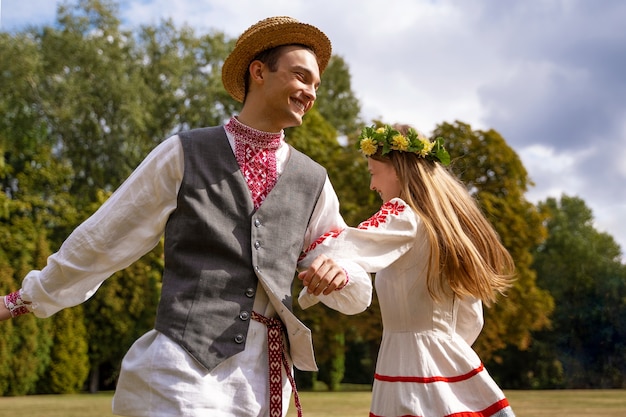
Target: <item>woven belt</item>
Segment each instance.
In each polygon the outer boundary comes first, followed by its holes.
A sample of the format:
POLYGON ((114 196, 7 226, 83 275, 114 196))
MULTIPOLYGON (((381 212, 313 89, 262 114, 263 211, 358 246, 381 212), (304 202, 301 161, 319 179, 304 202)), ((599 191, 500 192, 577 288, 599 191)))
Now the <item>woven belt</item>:
POLYGON ((267 329, 268 343, 269 386, 270 412, 270 417, 282 417, 282 372, 281 367, 285 367, 284 368, 291 384, 294 395, 294 401, 298 413, 298 417, 302 417, 302 410, 294 378, 292 374, 285 355, 283 340, 283 324, 279 319, 273 318, 268 318, 253 311, 251 315, 251 318, 266 325, 267 329))

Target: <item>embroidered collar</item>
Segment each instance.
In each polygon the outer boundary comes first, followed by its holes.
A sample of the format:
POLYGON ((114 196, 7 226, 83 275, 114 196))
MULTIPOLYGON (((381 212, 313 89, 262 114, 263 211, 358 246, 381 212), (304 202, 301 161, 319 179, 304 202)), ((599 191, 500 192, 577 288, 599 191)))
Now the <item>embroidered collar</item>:
POLYGON ((225 129, 232 134, 236 141, 247 145, 251 147, 272 150, 277 150, 284 138, 284 132, 282 129, 279 133, 264 132, 245 125, 238 120, 236 116, 232 116, 230 120, 225 125, 225 129))

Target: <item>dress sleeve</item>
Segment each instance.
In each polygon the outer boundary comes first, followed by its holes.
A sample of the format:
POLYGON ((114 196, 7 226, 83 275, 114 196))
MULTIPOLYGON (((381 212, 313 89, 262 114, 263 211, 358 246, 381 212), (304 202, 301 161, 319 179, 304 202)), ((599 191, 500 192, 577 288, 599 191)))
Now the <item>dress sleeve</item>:
MULTIPOLYGON (((377 213, 356 227, 347 227, 326 232, 309 245, 300 257, 299 268, 303 269, 308 267, 318 255, 324 254, 342 265, 352 265, 369 273, 375 273, 388 266, 409 250, 415 244, 418 225, 418 218, 406 203, 398 197, 384 204, 377 213)), ((299 299, 300 305, 304 308, 314 304, 317 299, 328 305, 328 297, 348 296, 342 292, 349 289, 355 279, 348 270, 350 281, 345 288, 328 296, 321 295, 316 297, 302 290, 299 299)), ((371 280, 368 273, 367 280, 371 293, 371 280)))
POLYGON ((457 320, 456 325, 456 333, 460 335, 470 346, 475 342, 483 327, 484 322, 482 302, 478 299, 468 296, 458 300, 458 309, 456 313, 457 320))
POLYGON ((167 219, 176 206, 178 188, 182 180, 184 159, 178 136, 173 136, 156 147, 129 177, 93 215, 75 229, 64 242, 59 250, 48 258, 46 266, 40 271, 35 270, 28 273, 22 284, 22 298, 30 303, 29 308, 38 317, 47 317, 62 309, 82 303, 92 296, 106 278, 128 266, 155 247, 162 236, 167 219))

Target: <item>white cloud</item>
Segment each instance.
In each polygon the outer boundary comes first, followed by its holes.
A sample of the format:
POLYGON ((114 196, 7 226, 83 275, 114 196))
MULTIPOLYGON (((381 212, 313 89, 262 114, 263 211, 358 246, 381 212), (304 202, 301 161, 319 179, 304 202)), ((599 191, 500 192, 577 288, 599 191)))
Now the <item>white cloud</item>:
POLYGON ((539 182, 542 186, 531 188, 527 194, 528 200, 536 203, 549 197, 554 197, 558 198, 563 194, 570 194, 571 190, 580 189, 581 185, 580 181, 576 174, 577 166, 578 161, 586 156, 584 155, 590 151, 583 151, 576 153, 557 153, 554 148, 543 145, 534 144, 517 151, 520 157, 524 166, 529 173, 533 173, 531 178, 535 183, 539 182))

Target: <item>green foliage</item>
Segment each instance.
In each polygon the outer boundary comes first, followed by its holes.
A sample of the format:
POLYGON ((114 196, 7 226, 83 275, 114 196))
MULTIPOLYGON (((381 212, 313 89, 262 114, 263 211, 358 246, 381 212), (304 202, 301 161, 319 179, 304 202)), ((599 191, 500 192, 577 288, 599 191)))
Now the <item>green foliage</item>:
POLYGON ((75 393, 82 390, 89 371, 89 362, 87 352, 87 335, 85 326, 83 322, 83 310, 81 305, 74 308, 62 310, 50 319, 52 323, 53 344, 50 354, 50 362, 43 376, 38 382, 36 392, 47 394, 62 394, 75 393))
MULTIPOLYGON (((32 315, 27 315, 3 324, 3 330, 0 334, 0 352, 3 359, 0 363, 0 394, 21 395, 34 391, 35 384, 50 361, 49 351, 52 341, 49 323, 36 320, 32 315)), ((41 265, 49 253, 44 233, 42 224, 35 222, 29 214, 28 205, 18 201, 8 199, 5 193, 0 193, 0 200, 7 210, 0 222, 0 234, 3 244, 0 250, 0 293, 5 294, 18 289, 20 280, 33 265, 41 265)))
POLYGON ((30 35, 39 46, 38 62, 41 70, 31 102, 37 106, 42 123, 46 125, 56 153, 72 163, 71 193, 82 197, 82 205, 94 200, 96 190, 113 190, 123 181, 153 147, 166 137, 182 129, 217 124, 233 111, 236 104, 225 92, 221 84, 221 65, 230 48, 222 33, 198 37, 188 28, 176 29, 170 20, 153 27, 142 27, 135 33, 122 30, 115 3, 109 1, 81 0, 76 5, 59 7, 59 28, 46 28, 30 35))
POLYGON ((408 127, 405 132, 401 133, 392 126, 387 124, 383 125, 373 125, 362 128, 357 147, 364 155, 368 157, 379 152, 383 157, 393 151, 407 152, 419 155, 425 159, 438 162, 445 166, 449 165, 450 161, 450 157, 443 144, 443 138, 439 137, 432 141, 426 138, 419 133, 412 127, 408 127))
POLYGON ((332 167, 335 160, 341 152, 341 146, 338 142, 337 137, 337 133, 333 126, 326 121, 318 111, 317 105, 304 116, 302 126, 288 129, 285 134, 285 140, 294 147, 307 155, 320 164, 328 168, 328 163, 332 167))
POLYGON ((344 59, 338 56, 333 56, 330 61, 322 77, 322 82, 317 93, 316 105, 320 113, 328 123, 334 127, 341 135, 346 135, 351 134, 359 130, 362 123, 359 118, 360 108, 360 104, 352 91, 350 74, 344 59))
POLYGON ((60 7, 58 19, 61 29, 46 28, 36 35, 41 48, 45 76, 38 85, 39 103, 59 155, 72 161, 73 173, 71 192, 88 200, 94 198, 93 190, 116 188, 154 143, 145 142, 145 125, 149 116, 144 110, 145 89, 137 59, 133 56, 134 44, 132 34, 120 30, 120 22, 115 14, 115 7, 108 1, 81 1, 74 6, 60 7))
POLYGON ((192 30, 188 28, 177 29, 171 21, 165 21, 154 27, 142 27, 137 35, 138 43, 135 54, 142 80, 147 90, 144 104, 144 113, 152 116, 147 127, 149 137, 158 139, 166 132, 174 132, 179 130, 220 124, 223 120, 231 115, 239 105, 225 91, 221 82, 221 65, 234 45, 233 41, 227 41, 222 33, 196 37, 192 30))
MULTIPOLYGON (((546 223, 549 233, 548 238, 536 248, 534 264, 540 285, 551 293, 556 302, 551 328, 536 334, 537 346, 551 346, 550 351, 541 352, 541 361, 558 362, 564 373, 562 386, 569 388, 624 388, 626 384, 626 266, 621 263, 621 250, 611 236, 594 230, 592 213, 582 200, 576 197, 561 196, 560 202, 551 197, 538 206, 546 214, 546 223)), ((549 381, 541 381, 544 386, 549 386, 549 381)))
POLYGON ((330 391, 338 391, 345 374, 345 333, 336 333, 326 340, 327 343, 324 344, 325 350, 329 351, 331 357, 326 362, 326 366, 320 370, 318 378, 321 381, 325 383, 330 391))

